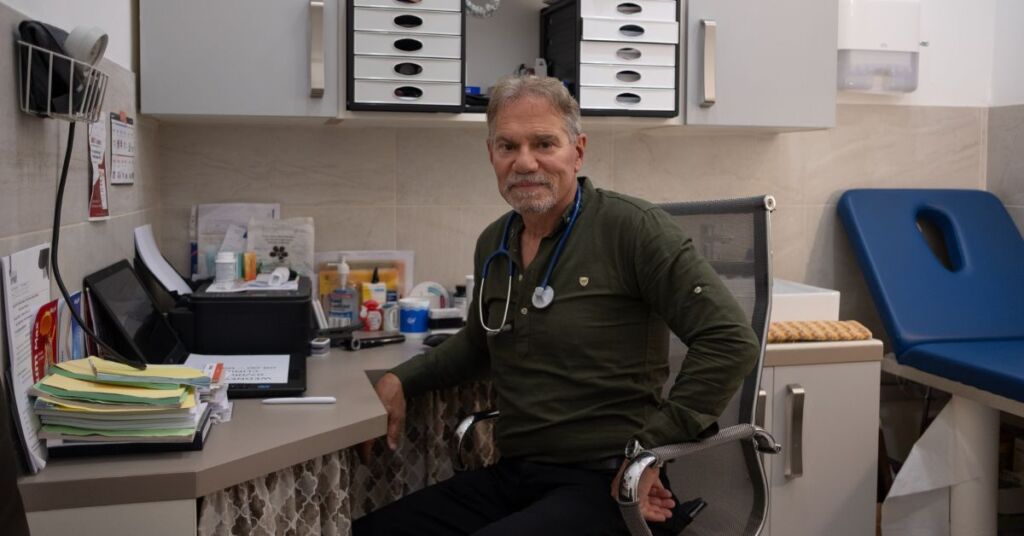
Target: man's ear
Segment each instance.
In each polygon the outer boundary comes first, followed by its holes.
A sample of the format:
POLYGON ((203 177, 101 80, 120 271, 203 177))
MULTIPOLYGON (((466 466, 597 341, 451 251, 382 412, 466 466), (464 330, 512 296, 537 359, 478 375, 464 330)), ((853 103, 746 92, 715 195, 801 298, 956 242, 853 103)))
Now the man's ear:
POLYGON ((580 133, 577 138, 575 147, 576 153, 575 172, 578 173, 582 167, 583 159, 585 153, 587 141, 587 137, 585 133, 580 133))

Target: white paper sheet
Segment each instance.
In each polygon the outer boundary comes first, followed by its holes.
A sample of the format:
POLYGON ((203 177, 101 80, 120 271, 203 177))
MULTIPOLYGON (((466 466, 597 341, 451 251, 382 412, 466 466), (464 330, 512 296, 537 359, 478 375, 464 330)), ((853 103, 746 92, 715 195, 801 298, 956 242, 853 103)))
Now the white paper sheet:
POLYGON ((40 369, 33 361, 32 340, 33 323, 40 308, 50 302, 49 251, 50 247, 48 243, 18 252, 1 260, 6 325, 10 368, 9 372, 14 399, 14 404, 18 417, 17 427, 29 459, 31 472, 36 473, 46 465, 46 452, 43 443, 37 436, 39 421, 32 411, 27 389, 41 378, 40 369))
POLYGON ((220 252, 243 253, 246 251, 246 227, 232 224, 227 229, 223 240, 218 251, 220 252))
POLYGON ((196 257, 194 274, 199 278, 213 277, 214 273, 213 266, 216 255, 224 240, 226 233, 231 225, 236 225, 246 229, 250 218, 263 218, 278 219, 280 214, 280 203, 227 203, 225 204, 202 204, 197 206, 195 219, 196 227, 196 236, 195 253, 196 257))
POLYGON ((107 129, 105 121, 98 121, 88 125, 88 146, 90 166, 90 180, 88 208, 88 221, 97 221, 109 219, 109 201, 107 191, 107 171, 109 164, 107 157, 107 129))
POLYGON ((942 410, 915 445, 898 473, 891 489, 883 504, 881 524, 883 536, 938 536, 950 534, 950 487, 976 478, 985 471, 958 433, 957 416, 953 403, 949 403, 942 410))
POLYGON ((267 271, 269 267, 288 267, 300 274, 311 278, 315 277, 314 264, 314 219, 309 217, 297 217, 281 220, 258 218, 251 219, 248 224, 247 250, 255 252, 258 262, 262 264, 261 271, 267 271))
POLYGON ((225 381, 229 384, 263 384, 286 383, 288 378, 289 362, 290 358, 287 354, 277 355, 216 355, 190 354, 184 363, 184 365, 201 371, 208 363, 222 363, 224 367, 225 381))
POLYGON ((188 285, 167 261, 160 252, 154 238, 151 224, 134 228, 135 247, 146 266, 167 290, 176 292, 182 295, 191 294, 192 290, 188 285))

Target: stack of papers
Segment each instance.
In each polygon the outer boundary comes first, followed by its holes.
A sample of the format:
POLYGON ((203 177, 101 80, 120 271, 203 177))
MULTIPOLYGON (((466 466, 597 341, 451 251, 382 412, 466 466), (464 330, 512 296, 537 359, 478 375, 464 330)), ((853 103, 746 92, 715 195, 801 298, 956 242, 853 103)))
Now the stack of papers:
POLYGON ((56 364, 50 373, 31 387, 29 394, 35 397, 33 408, 42 425, 38 436, 46 440, 48 448, 59 447, 82 442, 105 443, 194 443, 198 431, 204 436, 209 418, 208 404, 200 401, 197 390, 210 389, 211 379, 200 371, 182 366, 152 365, 141 371, 126 365, 93 357, 56 364))

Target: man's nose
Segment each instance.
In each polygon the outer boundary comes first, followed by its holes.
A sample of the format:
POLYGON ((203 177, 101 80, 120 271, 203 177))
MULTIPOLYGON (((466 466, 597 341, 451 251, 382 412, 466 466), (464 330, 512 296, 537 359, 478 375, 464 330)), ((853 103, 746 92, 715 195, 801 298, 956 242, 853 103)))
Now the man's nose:
POLYGON ((514 171, 517 173, 532 173, 538 171, 538 163, 530 148, 524 144, 517 153, 514 163, 514 171))

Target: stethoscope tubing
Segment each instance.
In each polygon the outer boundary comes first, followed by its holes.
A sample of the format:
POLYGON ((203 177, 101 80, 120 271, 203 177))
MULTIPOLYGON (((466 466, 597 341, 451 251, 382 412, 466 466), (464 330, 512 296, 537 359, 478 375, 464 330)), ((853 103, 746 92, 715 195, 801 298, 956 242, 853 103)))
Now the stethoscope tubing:
MULTIPOLYGON (((480 325, 488 334, 492 336, 511 329, 507 324, 515 267, 509 252, 508 246, 511 224, 517 213, 513 212, 506 220, 501 241, 498 248, 487 257, 482 268, 477 300, 480 325), (486 324, 483 314, 483 292, 490 266, 493 261, 500 257, 505 257, 509 267, 508 283, 502 320, 498 328, 491 328, 486 324)), ((575 226, 581 208, 582 194, 582 189, 578 184, 572 213, 566 228, 557 244, 540 285, 535 289, 533 303, 539 310, 548 307, 553 300, 554 292, 549 285, 550 279, 554 268, 564 248, 565 242, 575 226), (544 300, 538 300, 538 296, 546 295, 544 300)))

